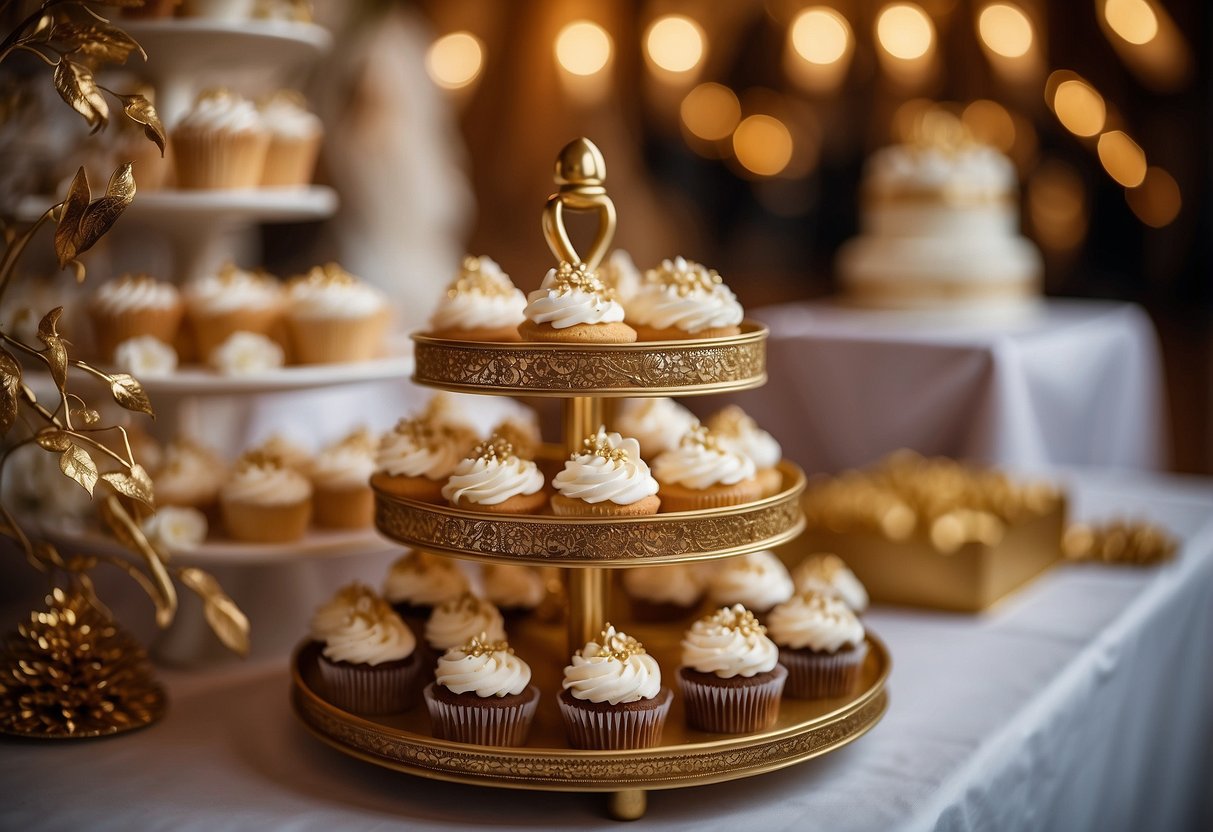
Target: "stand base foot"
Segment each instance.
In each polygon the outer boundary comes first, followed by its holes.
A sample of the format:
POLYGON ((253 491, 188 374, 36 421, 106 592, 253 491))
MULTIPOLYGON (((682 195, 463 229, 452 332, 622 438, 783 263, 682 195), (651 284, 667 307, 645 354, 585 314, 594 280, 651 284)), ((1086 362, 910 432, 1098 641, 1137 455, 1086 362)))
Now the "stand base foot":
POLYGON ((646 791, 639 789, 614 792, 609 795, 609 813, 612 819, 620 821, 631 821, 640 819, 644 816, 647 806, 647 795, 646 791))

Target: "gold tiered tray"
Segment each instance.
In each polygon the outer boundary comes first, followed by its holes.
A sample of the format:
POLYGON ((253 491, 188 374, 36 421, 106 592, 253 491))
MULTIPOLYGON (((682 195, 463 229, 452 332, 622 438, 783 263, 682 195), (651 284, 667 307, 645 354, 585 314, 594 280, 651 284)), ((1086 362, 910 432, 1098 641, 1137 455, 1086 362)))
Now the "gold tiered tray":
MULTIPOLYGON (((532 621, 510 629, 510 643, 527 662, 543 695, 527 746, 516 748, 483 747, 433 739, 426 709, 417 707, 397 716, 369 719, 345 712, 325 700, 317 678, 316 646, 306 642, 296 653, 293 666, 293 705, 302 722, 320 738, 349 755, 412 774, 481 785, 550 790, 611 792, 611 814, 621 820, 643 816, 646 790, 696 785, 762 774, 826 753, 861 736, 879 720, 887 706, 888 651, 872 636, 861 682, 847 697, 811 701, 783 700, 780 719, 770 730, 744 735, 717 735, 688 730, 676 695, 659 747, 621 752, 576 750, 567 746, 556 701, 562 670, 572 652, 600 633, 608 618, 641 640, 663 668, 666 687, 675 688, 683 625, 644 626, 610 604, 610 569, 719 559, 764 549, 793 539, 805 526, 800 500, 806 482, 802 470, 784 460, 780 491, 766 498, 738 506, 637 517, 604 518, 493 514, 435 505, 376 492, 376 525, 382 534, 397 541, 464 559, 565 567, 568 593, 568 630, 532 621)), ((571 453, 604 422, 604 400, 620 396, 703 395, 756 387, 765 382, 765 326, 746 321, 739 336, 613 345, 557 343, 483 343, 415 335, 415 382, 445 390, 500 395, 552 396, 564 399, 564 450, 571 453)), ((544 215, 544 232, 557 259, 597 269, 614 230, 614 208, 603 187, 604 163, 594 144, 581 138, 567 146, 556 161, 558 192, 549 198, 544 215), (560 218, 563 210, 597 212, 602 223, 591 252, 583 259, 573 250, 560 218)))

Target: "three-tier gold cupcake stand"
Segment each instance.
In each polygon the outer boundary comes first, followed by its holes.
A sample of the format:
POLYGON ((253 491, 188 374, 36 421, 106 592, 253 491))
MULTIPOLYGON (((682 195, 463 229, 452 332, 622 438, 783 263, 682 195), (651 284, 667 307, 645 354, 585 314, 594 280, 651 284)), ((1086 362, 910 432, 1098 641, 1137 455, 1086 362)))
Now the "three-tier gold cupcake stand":
MULTIPOLYGON (((556 702, 562 670, 572 652, 594 637, 609 619, 642 641, 659 662, 672 688, 679 663, 679 641, 684 625, 645 625, 628 620, 626 608, 611 606, 610 569, 718 559, 766 549, 797 537, 805 525, 799 502, 805 483, 803 471, 786 461, 779 466, 783 484, 777 494, 739 506, 638 517, 596 518, 491 514, 419 502, 380 492, 376 494, 376 524, 383 536, 424 550, 489 562, 563 567, 567 578, 568 638, 555 626, 531 619, 509 629, 511 645, 529 663, 543 696, 527 745, 515 748, 484 747, 434 739, 424 707, 389 717, 366 718, 345 712, 325 700, 317 681, 315 644, 301 646, 293 663, 293 702, 300 719, 316 736, 347 754, 411 774, 478 785, 545 790, 610 792, 610 814, 619 819, 638 819, 645 811, 647 791, 720 782, 772 771, 832 751, 867 732, 886 711, 889 653, 872 635, 861 681, 848 697, 816 700, 783 699, 779 721, 768 730, 748 735, 713 735, 688 728, 676 696, 659 747, 625 751, 587 751, 568 748, 556 702)), ((564 400, 563 446, 571 453, 604 422, 604 401, 618 397, 692 396, 748 389, 765 384, 766 327, 746 320, 739 336, 616 345, 557 343, 481 343, 416 336, 415 382, 448 391, 501 395, 556 397, 564 400)), ((586 263, 595 269, 609 244, 614 229, 614 209, 605 193, 602 156, 589 140, 580 139, 565 147, 557 161, 557 184, 544 215, 544 231, 557 258, 579 262, 562 224, 563 210, 599 213, 600 229, 586 263)))

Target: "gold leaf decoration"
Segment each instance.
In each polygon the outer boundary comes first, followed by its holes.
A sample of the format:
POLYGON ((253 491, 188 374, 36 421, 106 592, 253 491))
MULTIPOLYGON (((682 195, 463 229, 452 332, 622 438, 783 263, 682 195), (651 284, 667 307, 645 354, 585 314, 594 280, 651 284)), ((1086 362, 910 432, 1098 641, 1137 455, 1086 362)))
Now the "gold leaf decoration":
POLYGON ((72 415, 87 426, 93 426, 98 424, 101 419, 100 413, 96 409, 82 408, 78 408, 72 410, 72 415))
POLYGON ((136 123, 143 125, 145 135, 158 146, 163 157, 166 145, 166 134, 162 123, 153 105, 142 95, 135 94, 117 96, 123 105, 123 111, 127 118, 136 123))
POLYGON ((98 479, 98 469, 90 454, 85 449, 74 443, 69 443, 68 448, 61 454, 59 466, 62 472, 81 486, 92 496, 94 488, 98 479))
POLYGON ((154 412, 149 399, 140 382, 127 373, 118 373, 110 376, 112 394, 116 402, 125 409, 135 412, 142 412, 154 418, 154 412))
POLYGON ((132 52, 137 51, 146 59, 146 54, 135 40, 122 30, 104 23, 77 23, 70 22, 57 25, 52 38, 65 46, 65 52, 73 52, 96 60, 124 64, 132 52))
POLYGON ((145 469, 140 464, 134 464, 129 471, 110 472, 101 475, 101 479, 108 483, 116 491, 123 495, 139 501, 154 508, 153 484, 145 469))
POLYGON ((108 122, 109 110, 108 105, 95 80, 92 70, 88 67, 67 57, 62 57, 54 71, 54 83, 59 94, 72 108, 82 115, 94 132, 100 130, 108 122))
POLYGON ((18 414, 18 400, 22 383, 22 373, 20 365, 13 355, 4 349, 0 347, 0 436, 5 435, 15 422, 18 414))
POLYGON ((204 601, 204 615, 208 624, 224 646, 241 656, 247 656, 250 648, 249 623, 246 616, 209 573, 193 567, 187 567, 178 571, 177 575, 184 585, 196 593, 204 601))
POLYGON ((91 199, 91 191, 83 165, 78 170, 70 186, 59 217, 54 242, 60 268, 64 268, 76 258, 77 252, 76 240, 80 223, 91 199))
POLYGON ((110 494, 100 505, 100 515, 120 543, 143 558, 148 568, 156 591, 152 596, 158 626, 165 628, 172 622, 177 606, 176 590, 160 557, 148 540, 142 530, 116 496, 110 494))
POLYGON ((68 358, 66 346, 62 338, 57 331, 57 323, 63 311, 63 307, 57 307, 46 314, 40 322, 37 332, 37 336, 46 346, 44 353, 48 363, 48 369, 57 387, 62 394, 65 389, 67 380, 68 358))
POLYGON ((109 230, 126 208, 134 199, 136 188, 131 163, 126 163, 114 171, 109 181, 105 195, 91 202, 85 210, 74 235, 74 256, 87 251, 109 230))
POLYGON ((66 432, 56 429, 47 429, 39 433, 35 438, 38 445, 48 451, 61 453, 67 451, 69 447, 73 444, 71 436, 66 432))

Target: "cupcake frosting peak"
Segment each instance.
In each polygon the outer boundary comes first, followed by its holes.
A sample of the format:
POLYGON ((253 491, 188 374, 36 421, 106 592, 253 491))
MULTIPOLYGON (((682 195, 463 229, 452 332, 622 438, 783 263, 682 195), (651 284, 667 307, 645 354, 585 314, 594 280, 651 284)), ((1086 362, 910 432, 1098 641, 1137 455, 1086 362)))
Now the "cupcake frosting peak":
POLYGON ((484 462, 499 462, 504 463, 519 459, 512 443, 500 434, 494 433, 490 438, 477 444, 471 452, 471 458, 484 462))
POLYGON ((609 433, 601 426, 596 433, 583 440, 582 448, 572 454, 562 470, 553 480, 553 485, 563 496, 583 500, 589 503, 600 503, 608 500, 619 505, 629 505, 658 493, 658 483, 653 477, 647 464, 641 459, 639 443, 635 439, 622 437, 619 433, 609 433))
POLYGON ((507 653, 512 655, 514 651, 505 640, 492 640, 485 631, 481 632, 456 649, 466 656, 476 658, 495 653, 507 653))
POLYGON ((406 658, 414 652, 416 642, 413 634, 388 604, 368 587, 356 582, 341 589, 332 599, 317 610, 311 621, 312 638, 324 643, 324 655, 334 661, 344 661, 373 665, 406 658))
POLYGON ((771 635, 778 644, 795 649, 805 648, 832 653, 846 646, 854 646, 863 641, 865 631, 863 625, 840 597, 811 591, 802 593, 775 608, 769 615, 771 635))
POLYGON ((607 302, 616 300, 613 289, 602 281, 597 271, 592 271, 583 263, 572 264, 563 260, 555 271, 550 271, 544 282, 544 287, 554 290, 558 297, 578 291, 595 295, 607 302))
POLYGON ((435 682, 457 694, 472 693, 482 698, 521 694, 530 682, 531 674, 529 666, 516 655, 503 638, 494 638, 483 631, 460 645, 450 648, 439 658, 435 672, 435 682))
POLYGON ((764 636, 768 629, 759 622, 752 612, 739 603, 729 607, 725 607, 710 615, 707 620, 709 627, 717 628, 725 632, 735 632, 747 637, 756 634, 764 636))
POLYGON ((613 290, 602 281, 597 272, 589 270, 583 263, 573 264, 561 262, 557 268, 549 270, 539 289, 528 294, 525 316, 533 322, 550 325, 557 330, 580 324, 617 323, 624 321, 624 309, 616 299, 613 290))
POLYGON ((718 611, 695 622, 682 640, 682 665, 699 672, 712 673, 721 678, 743 677, 747 678, 773 670, 778 662, 778 648, 766 635, 766 630, 744 606, 737 604, 718 611))
POLYGON ((717 286, 722 286, 724 281, 717 271, 706 267, 700 263, 678 256, 672 259, 663 260, 658 268, 649 270, 646 274, 646 280, 666 288, 683 297, 698 293, 709 293, 715 291, 717 286))
POLYGON ((463 257, 461 272, 447 290, 447 297, 453 299, 462 294, 471 293, 492 297, 513 297, 518 291, 507 275, 495 261, 486 256, 468 256, 463 257))
POLYGON ((575 699, 597 703, 608 702, 613 705, 657 697, 661 689, 661 677, 659 665, 638 641, 607 624, 597 641, 591 641, 571 657, 571 664, 565 667, 562 687, 575 699))
POLYGON ((610 659, 623 662, 635 655, 642 655, 647 652, 643 644, 636 639, 624 633, 618 631, 608 622, 598 638, 596 657, 610 659))
POLYGON ((465 592, 459 596, 443 602, 436 607, 425 627, 426 640, 435 648, 445 650, 465 643, 474 636, 484 635, 484 639, 498 641, 505 639, 504 621, 500 613, 494 605, 477 597, 469 592, 465 592))

